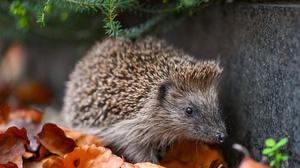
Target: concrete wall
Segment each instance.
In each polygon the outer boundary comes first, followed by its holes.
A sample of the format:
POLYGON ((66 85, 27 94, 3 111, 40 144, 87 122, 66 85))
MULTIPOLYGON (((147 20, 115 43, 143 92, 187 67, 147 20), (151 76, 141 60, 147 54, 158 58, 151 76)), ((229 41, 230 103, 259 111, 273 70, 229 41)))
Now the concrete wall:
MULTIPOLYGON (((160 36, 164 36, 171 42, 201 59, 214 58, 220 58, 225 72, 223 78, 221 90, 221 102, 223 106, 225 114, 228 118, 228 122, 230 137, 228 144, 235 142, 239 142, 249 148, 251 153, 256 159, 260 159, 265 138, 271 137, 278 139, 287 136, 289 139, 287 150, 290 156, 290 162, 283 167, 300 167, 300 5, 292 5, 252 4, 228 4, 230 5, 215 6, 204 9, 199 16, 193 17, 188 19, 168 33, 161 33, 160 36)), ((232 158, 232 152, 227 153, 228 158, 232 158)))

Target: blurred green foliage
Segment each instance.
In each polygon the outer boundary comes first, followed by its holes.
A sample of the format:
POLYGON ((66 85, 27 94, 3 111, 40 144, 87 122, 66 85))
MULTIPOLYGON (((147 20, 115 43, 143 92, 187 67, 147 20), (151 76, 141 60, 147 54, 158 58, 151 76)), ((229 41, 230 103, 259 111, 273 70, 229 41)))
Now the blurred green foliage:
POLYGON ((137 0, 41 0, 2 0, 0 3, 0 37, 5 38, 33 38, 38 37, 41 39, 51 39, 64 38, 71 41, 76 40, 83 40, 97 38, 105 34, 112 37, 124 36, 134 38, 138 37, 144 33, 158 26, 163 26, 159 23, 168 19, 168 17, 181 16, 188 14, 198 9, 208 3, 208 0, 145 0, 141 1, 137 0))

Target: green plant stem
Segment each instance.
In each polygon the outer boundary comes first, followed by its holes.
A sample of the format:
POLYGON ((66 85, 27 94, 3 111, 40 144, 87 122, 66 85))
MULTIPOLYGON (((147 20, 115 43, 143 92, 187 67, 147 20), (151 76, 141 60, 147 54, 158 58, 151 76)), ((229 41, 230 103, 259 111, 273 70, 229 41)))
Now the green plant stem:
POLYGON ((279 151, 277 150, 276 149, 275 154, 276 168, 280 168, 280 160, 277 159, 279 154, 279 151))

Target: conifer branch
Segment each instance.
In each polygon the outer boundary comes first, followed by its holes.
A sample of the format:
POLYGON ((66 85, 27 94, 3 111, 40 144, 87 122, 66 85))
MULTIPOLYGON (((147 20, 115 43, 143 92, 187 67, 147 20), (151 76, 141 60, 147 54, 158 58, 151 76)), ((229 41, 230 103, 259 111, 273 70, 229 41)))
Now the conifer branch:
MULTIPOLYGON (((103 27, 107 35, 115 37, 120 36, 135 38, 152 29, 166 16, 188 13, 198 8, 207 4, 208 0, 186 0, 166 1, 161 4, 159 2, 155 3, 149 3, 137 0, 46 0, 42 1, 36 0, 13 0, 0 4, 0 9, 5 11, 14 18, 18 29, 33 29, 37 26, 32 25, 34 21, 46 29, 48 22, 50 23, 50 17, 53 25, 55 17, 57 21, 65 21, 67 18, 71 19, 79 15, 74 13, 77 12, 97 14, 103 22, 102 28, 103 27), (138 26, 134 26, 126 29, 122 28, 121 22, 117 17, 124 12, 133 12, 146 13, 151 18, 138 26)), ((0 17, 5 17, 1 13, 0 17)), ((61 23, 57 22, 58 26, 61 23)), ((11 25, 10 23, 5 25, 11 25)), ((94 23, 94 21, 90 23, 94 23)), ((63 25, 62 30, 63 32, 63 25)))

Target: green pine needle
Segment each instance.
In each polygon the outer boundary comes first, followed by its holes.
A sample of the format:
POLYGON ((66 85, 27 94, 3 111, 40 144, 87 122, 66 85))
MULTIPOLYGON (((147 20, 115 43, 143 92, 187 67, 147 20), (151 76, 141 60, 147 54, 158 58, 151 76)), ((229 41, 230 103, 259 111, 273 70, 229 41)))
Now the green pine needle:
MULTIPOLYGON (((73 19, 79 15, 75 12, 80 12, 85 14, 98 14, 100 18, 99 23, 103 22, 102 27, 107 35, 114 37, 122 36, 136 38, 140 36, 147 31, 153 29, 161 19, 157 18, 162 18, 167 15, 169 16, 176 15, 180 13, 185 14, 187 10, 191 13, 194 8, 198 7, 209 0, 178 0, 174 1, 166 0, 162 2, 151 3, 138 0, 46 0, 42 1, 36 0, 10 0, 0 4, 0 11, 1 9, 0 17, 7 22, 10 22, 10 19, 6 19, 5 11, 11 17, 15 18, 14 24, 16 24, 16 27, 23 30, 32 29, 36 28, 38 26, 45 28, 47 23, 49 26, 55 26, 55 21, 57 21, 58 25, 64 21, 73 19), (118 17, 122 12, 143 12, 151 15, 150 19, 140 25, 125 29, 123 27, 118 17)), ((44 30, 39 29, 38 32, 42 32, 44 30)), ((12 24, 4 24, 8 26, 12 24)), ((62 24, 62 32, 63 28, 64 24, 62 24)), ((82 30, 87 32, 90 30, 82 30)), ((5 29, 9 30, 9 28, 2 28, 5 29)), ((95 15, 91 15, 93 16, 95 19, 95 15)))

